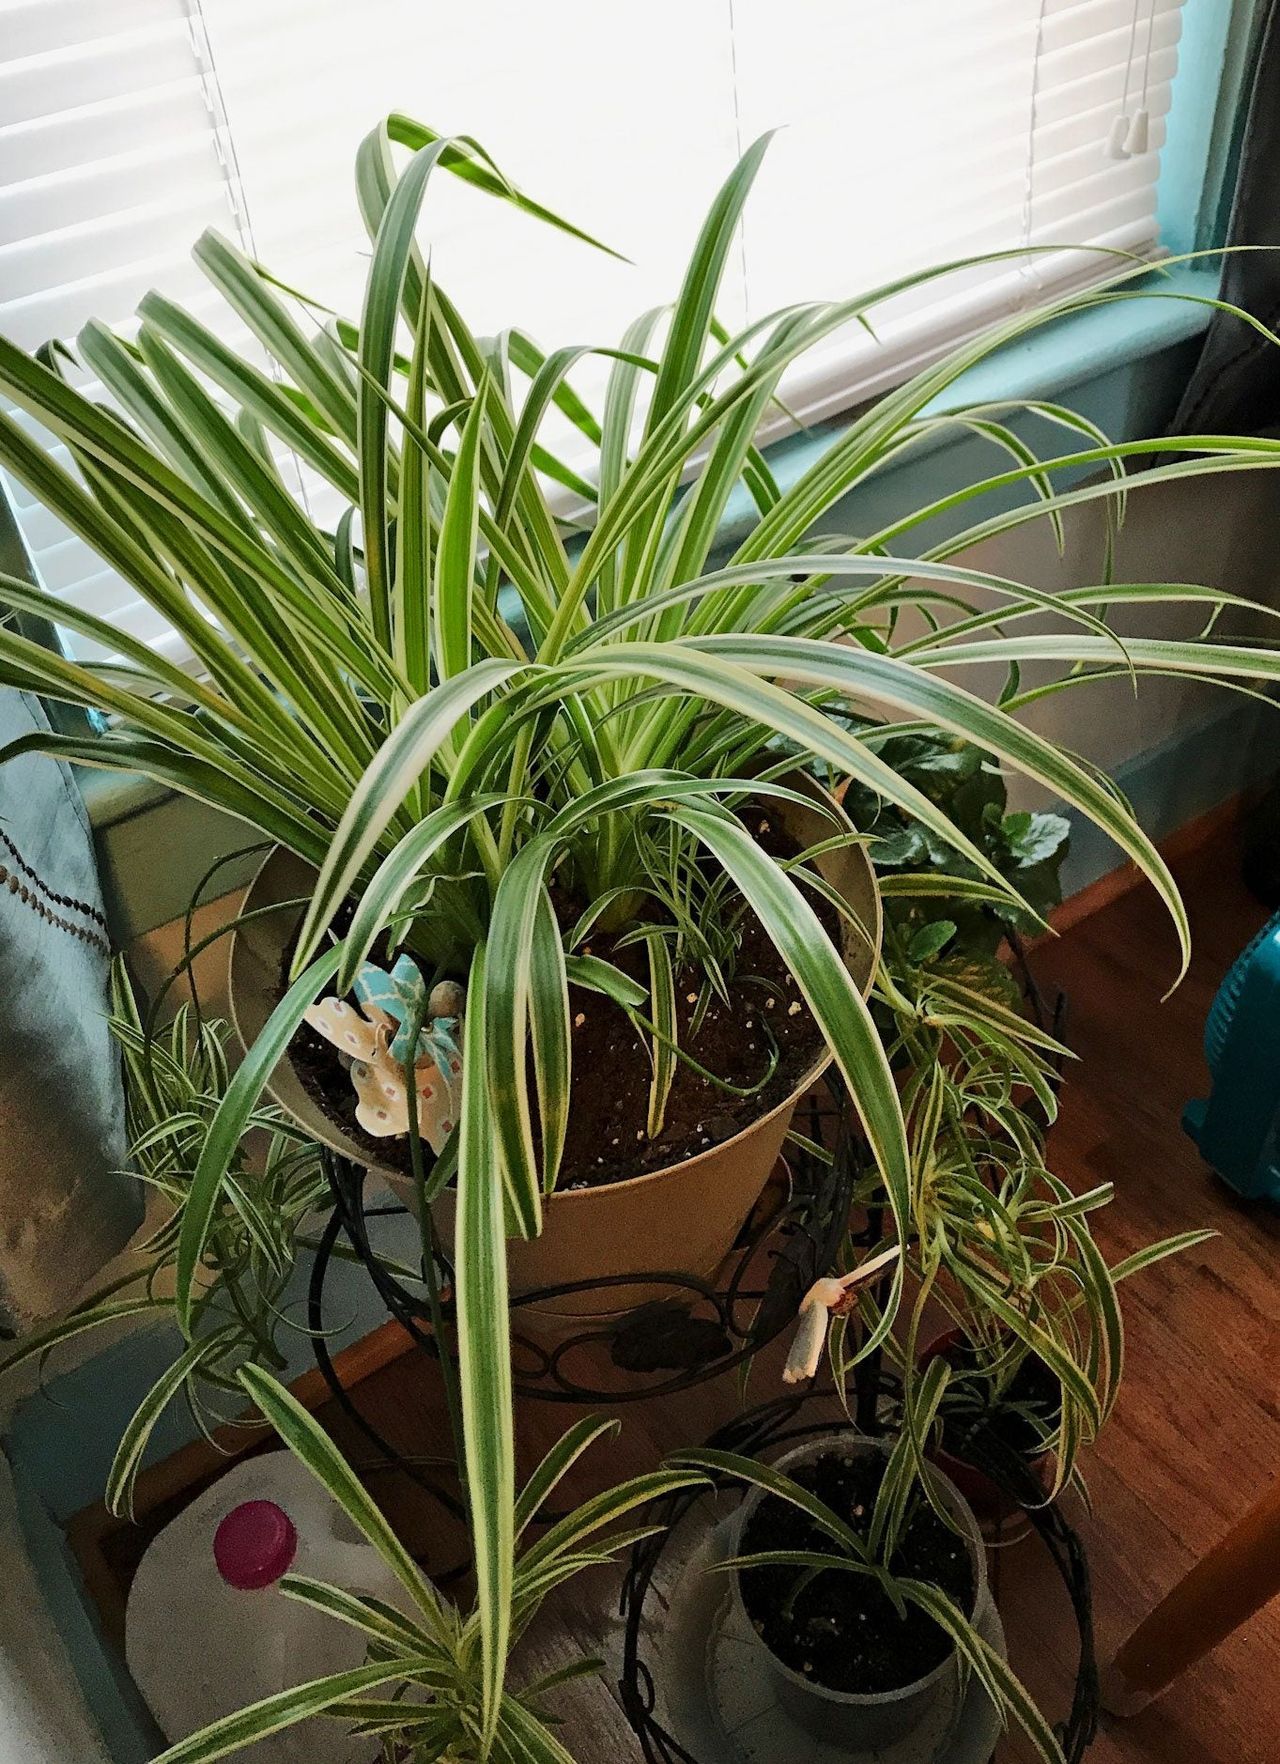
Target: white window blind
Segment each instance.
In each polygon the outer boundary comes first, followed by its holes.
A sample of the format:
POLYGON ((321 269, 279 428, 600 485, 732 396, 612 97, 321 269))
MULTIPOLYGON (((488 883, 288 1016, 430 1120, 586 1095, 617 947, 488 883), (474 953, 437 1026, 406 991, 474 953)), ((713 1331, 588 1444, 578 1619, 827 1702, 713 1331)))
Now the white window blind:
MULTIPOLYGON (((1157 251, 1155 187, 1179 39, 1181 0, 776 0, 651 0, 642 8, 601 5, 599 0, 475 0, 460 9, 429 0, 0 0, 0 329, 28 348, 74 333, 90 315, 126 329, 137 299, 155 285, 212 320, 218 307, 188 255, 201 228, 217 225, 285 280, 355 316, 368 251, 353 197, 352 162, 358 140, 387 110, 402 109, 440 129, 475 134, 521 188, 629 255, 621 265, 441 176, 429 191, 422 228, 436 275, 481 334, 517 323, 544 343, 616 342, 630 317, 673 297, 703 210, 739 152, 763 130, 778 129, 750 203, 719 308, 726 324, 742 324, 794 299, 843 297, 941 261, 1027 246, 1063 248, 963 272, 898 298, 876 314, 874 340, 856 326, 826 342, 786 386, 787 404, 805 418, 827 417, 891 383, 981 325, 1108 271, 1095 247, 1157 251)), ((88 551, 13 486, 18 519, 46 585, 166 647, 174 641, 88 551)), ((577 389, 597 397, 608 366, 586 364, 577 389)), ((310 509, 324 523, 338 512, 321 496, 310 509)))

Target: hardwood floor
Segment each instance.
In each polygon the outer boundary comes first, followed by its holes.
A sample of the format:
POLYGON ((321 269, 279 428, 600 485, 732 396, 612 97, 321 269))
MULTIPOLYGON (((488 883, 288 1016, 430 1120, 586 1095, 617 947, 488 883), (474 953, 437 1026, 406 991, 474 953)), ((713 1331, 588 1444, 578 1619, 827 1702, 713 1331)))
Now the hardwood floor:
MULTIPOLYGON (((1200 1039, 1206 1010, 1231 959, 1267 915, 1240 882, 1229 835, 1183 859, 1176 869, 1187 900, 1194 942, 1192 972, 1166 1004, 1158 1002, 1174 963, 1173 937, 1147 889, 1127 894, 1037 953, 1037 973, 1070 993, 1069 1039, 1081 1058, 1064 1089, 1062 1115, 1051 1142, 1054 1166, 1076 1187, 1112 1179, 1118 1199, 1097 1221, 1101 1246, 1112 1261, 1156 1236, 1207 1224, 1220 1234, 1202 1248, 1140 1276, 1124 1293, 1128 1346, 1125 1386, 1113 1419, 1090 1457, 1087 1473, 1095 1514, 1080 1521, 1093 1564, 1098 1651, 1104 1660, 1159 1597, 1280 1473, 1280 1213, 1239 1201, 1208 1171, 1178 1125, 1182 1104, 1207 1086, 1200 1039)), ((1273 1764, 1280 1755, 1280 1605, 1267 1608, 1136 1719, 1106 1723, 1088 1757, 1102 1764, 1201 1760, 1208 1764, 1273 1764)), ((1014 1551, 1002 1566, 1001 1600, 1016 1663, 1052 1706, 1052 1684, 1062 1671, 1060 1613, 1047 1623, 1035 1554, 1014 1551)))

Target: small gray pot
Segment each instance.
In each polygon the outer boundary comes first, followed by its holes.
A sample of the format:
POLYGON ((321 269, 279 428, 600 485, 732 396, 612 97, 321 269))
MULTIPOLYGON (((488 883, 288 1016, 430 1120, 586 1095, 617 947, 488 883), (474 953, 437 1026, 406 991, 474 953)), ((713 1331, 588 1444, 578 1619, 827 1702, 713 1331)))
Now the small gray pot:
MULTIPOLYGON (((752 1640, 760 1658, 760 1669, 772 1680, 780 1704, 794 1720, 819 1741, 848 1743, 854 1750, 871 1752, 900 1741, 915 1728, 927 1725, 936 1736, 941 1704, 949 1701, 956 1711, 960 1707, 958 1662, 954 1651, 926 1676, 893 1691, 862 1695, 834 1691, 789 1668, 770 1651, 754 1629, 743 1602, 739 1574, 734 1572, 728 1621, 735 1638, 752 1640)), ((976 1518, 956 1488, 942 1473, 929 1466, 934 1491, 961 1527, 973 1568, 975 1588, 974 1614, 981 1610, 988 1599, 985 1554, 976 1518)), ((808 1441, 775 1460, 773 1467, 784 1472, 833 1450, 852 1455, 871 1452, 886 1456, 888 1448, 878 1441, 842 1432, 808 1441)), ((731 1522, 731 1554, 740 1554, 747 1523, 766 1494, 756 1488, 746 1496, 731 1522)))

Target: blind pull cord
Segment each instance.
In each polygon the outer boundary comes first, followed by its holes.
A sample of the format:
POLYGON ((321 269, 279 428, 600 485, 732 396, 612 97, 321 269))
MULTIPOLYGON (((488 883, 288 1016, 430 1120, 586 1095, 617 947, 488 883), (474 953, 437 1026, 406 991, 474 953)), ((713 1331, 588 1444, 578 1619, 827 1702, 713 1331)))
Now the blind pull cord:
POLYGON ((1112 121, 1107 140, 1107 157, 1113 160, 1123 160, 1143 155, 1149 150, 1150 132, 1148 97, 1154 25, 1157 0, 1149 0, 1141 84, 1138 106, 1131 112, 1129 108, 1129 92, 1133 74, 1140 14, 1143 0, 1134 0, 1120 111, 1112 121))

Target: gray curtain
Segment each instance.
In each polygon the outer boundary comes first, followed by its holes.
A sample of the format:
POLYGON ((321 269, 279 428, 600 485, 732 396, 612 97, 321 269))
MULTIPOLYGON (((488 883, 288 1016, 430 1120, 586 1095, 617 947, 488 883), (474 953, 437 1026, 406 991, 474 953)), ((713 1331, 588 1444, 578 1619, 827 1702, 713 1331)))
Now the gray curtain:
MULTIPOLYGON (((1271 0, 1262 15, 1256 39, 1252 90, 1239 147, 1238 175, 1227 240, 1228 245, 1266 246, 1267 250, 1230 253, 1223 260, 1222 297, 1280 333, 1280 0, 1271 0)), ((1211 433, 1265 434, 1280 429, 1280 351, 1240 318, 1215 312, 1199 359, 1172 424, 1172 434, 1211 433)))
MULTIPOLYGON (((11 1332, 64 1307, 110 1256, 122 1248, 142 1218, 140 1184, 120 1173, 125 1160, 123 1102, 119 1058, 107 1026, 110 950, 88 819, 70 768, 43 756, 27 754, 0 766, 0 1328, 11 1332)), ((0 746, 49 726, 39 701, 21 692, 0 691, 0 746)))
MULTIPOLYGON (((11 1334, 64 1308, 110 1257, 123 1248, 142 1219, 141 1185, 120 1173, 125 1160, 124 1102, 118 1053, 108 1029, 110 942, 88 817, 70 767, 32 753, 0 764, 0 1334, 11 1334)), ((45 709, 32 694, 0 689, 0 747, 51 727, 45 709)), ((26 568, 0 487, 0 565, 25 575, 26 568)))

